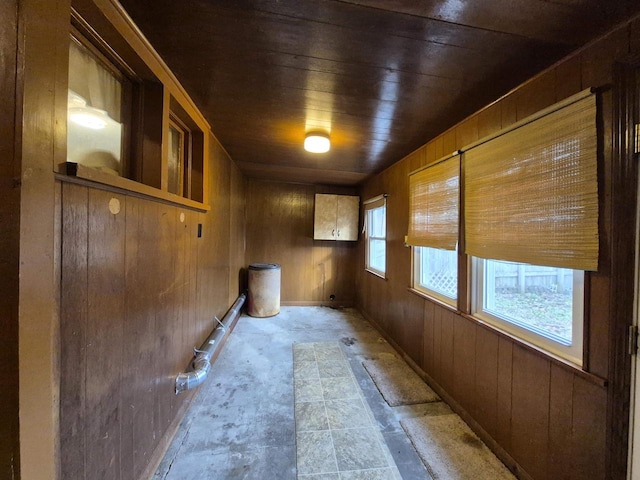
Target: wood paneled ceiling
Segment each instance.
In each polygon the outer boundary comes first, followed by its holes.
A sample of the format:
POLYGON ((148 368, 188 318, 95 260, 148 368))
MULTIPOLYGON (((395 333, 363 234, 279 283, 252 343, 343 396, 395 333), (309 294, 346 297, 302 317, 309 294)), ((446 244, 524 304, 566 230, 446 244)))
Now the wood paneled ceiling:
POLYGON ((369 175, 381 171, 443 131, 570 52, 640 11, 638 0, 192 0, 122 0, 122 4, 168 64, 207 117, 216 136, 246 175, 285 181, 354 185, 369 175), (302 148, 305 132, 314 128, 331 132, 332 149, 326 154, 308 154, 302 148))

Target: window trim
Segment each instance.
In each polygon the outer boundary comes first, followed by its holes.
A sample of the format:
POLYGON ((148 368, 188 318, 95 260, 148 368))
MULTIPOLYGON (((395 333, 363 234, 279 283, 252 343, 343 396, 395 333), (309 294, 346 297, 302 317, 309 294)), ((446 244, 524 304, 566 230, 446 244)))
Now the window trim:
POLYGON ((364 224, 365 246, 365 270, 381 278, 386 279, 387 255, 387 207, 386 194, 376 197, 375 197, 363 202, 364 208, 364 224), (385 262, 384 271, 381 271, 375 268, 370 265, 370 240, 384 240, 385 256, 385 262), (384 237, 374 237, 369 235, 370 225, 369 226, 370 216, 370 212, 371 212, 379 208, 384 208, 384 215, 385 233, 384 237), (382 205, 374 206, 380 201, 382 201, 382 205))
POLYGON ((585 301, 586 303, 585 279, 586 271, 574 270, 573 285, 572 338, 572 346, 567 346, 544 335, 491 313, 484 309, 484 269, 485 259, 478 257, 471 257, 471 316, 476 319, 500 330, 521 341, 529 344, 549 354, 553 355, 582 369, 584 365, 585 301))

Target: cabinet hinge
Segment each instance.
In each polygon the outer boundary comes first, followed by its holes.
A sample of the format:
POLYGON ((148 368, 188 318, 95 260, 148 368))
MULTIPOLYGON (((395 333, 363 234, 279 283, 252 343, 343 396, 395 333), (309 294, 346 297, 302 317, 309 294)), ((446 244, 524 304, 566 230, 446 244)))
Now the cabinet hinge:
POLYGON ((636 123, 638 124, 635 124, 634 133, 634 153, 636 154, 640 153, 640 123, 636 123))
POLYGON ((638 350, 638 326, 628 326, 628 355, 636 355, 638 350))

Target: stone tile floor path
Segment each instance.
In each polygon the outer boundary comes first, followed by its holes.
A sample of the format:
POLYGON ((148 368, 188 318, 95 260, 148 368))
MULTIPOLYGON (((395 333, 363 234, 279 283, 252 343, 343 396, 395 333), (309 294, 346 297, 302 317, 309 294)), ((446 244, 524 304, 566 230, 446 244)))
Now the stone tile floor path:
POLYGON ((294 343, 293 350, 295 413, 298 480, 354 479, 401 480, 398 470, 373 416, 357 384, 339 343, 335 342, 294 343))

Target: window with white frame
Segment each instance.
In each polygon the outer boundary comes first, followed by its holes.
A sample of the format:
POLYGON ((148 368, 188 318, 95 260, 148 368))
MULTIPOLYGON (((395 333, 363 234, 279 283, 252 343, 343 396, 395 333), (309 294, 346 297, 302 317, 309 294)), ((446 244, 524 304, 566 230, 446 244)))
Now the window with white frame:
POLYGON ((473 273, 472 313, 477 317, 523 339, 542 347, 577 364, 582 364, 584 284, 584 272, 580 270, 474 258, 472 263, 473 273))
POLYGON ((365 212, 365 261, 366 269, 377 275, 384 277, 386 269, 386 196, 380 196, 364 202, 365 212))
POLYGON ((426 294, 433 296, 438 299, 455 306, 458 295, 458 255, 456 250, 450 250, 440 249, 429 247, 414 247, 413 252, 413 288, 426 294))
POLYGON ((410 201, 409 226, 407 243, 412 246, 413 262, 412 288, 457 307, 458 289, 458 257, 457 252, 459 213, 459 182, 460 160, 459 154, 445 158, 428 167, 412 173, 409 179, 410 201))
POLYGON ((514 127, 478 144, 464 152, 464 237, 465 253, 473 257, 471 285, 472 305, 471 313, 478 318, 540 348, 578 365, 583 364, 583 348, 584 272, 598 270, 598 234, 597 140, 595 95, 585 91, 514 127))

